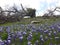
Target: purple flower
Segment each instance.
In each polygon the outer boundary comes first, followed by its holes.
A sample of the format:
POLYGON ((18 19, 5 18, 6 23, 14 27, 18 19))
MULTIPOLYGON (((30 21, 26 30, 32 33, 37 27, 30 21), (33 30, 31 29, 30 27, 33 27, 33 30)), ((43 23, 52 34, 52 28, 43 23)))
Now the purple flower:
POLYGON ((28 41, 28 45, 32 45, 30 41, 28 41))
POLYGON ((3 27, 0 27, 0 32, 3 32, 3 27))
POLYGON ((51 37, 51 33, 48 33, 48 36, 51 37))
POLYGON ((22 40, 23 38, 23 36, 21 36, 18 38, 22 40))
POLYGON ((7 44, 7 40, 4 40, 4 43, 7 44))
POLYGON ((45 30, 44 33, 49 33, 49 31, 47 30, 45 30))
POLYGON ((57 35, 57 32, 56 31, 52 32, 55 34, 53 35, 57 35))
POLYGON ((32 35, 30 33, 29 36, 27 38, 28 41, 32 40, 32 35))
POLYGON ((24 35, 28 34, 24 31, 23 34, 24 35))
POLYGON ((23 40, 23 36, 19 36, 20 42, 24 41, 23 40))
POLYGON ((9 33, 10 33, 10 27, 8 25, 6 28, 6 32, 9 33))
POLYGON ((11 44, 11 40, 4 40, 4 44, 9 45, 11 44))
POLYGON ((44 42, 44 39, 43 38, 39 39, 43 42, 44 42))
POLYGON ((11 42, 11 40, 7 40, 8 44, 12 43, 11 42))
POLYGON ((4 45, 4 43, 0 38, 0 45, 4 45))
POLYGON ((40 35, 40 39, 44 38, 43 37, 43 35, 40 35))

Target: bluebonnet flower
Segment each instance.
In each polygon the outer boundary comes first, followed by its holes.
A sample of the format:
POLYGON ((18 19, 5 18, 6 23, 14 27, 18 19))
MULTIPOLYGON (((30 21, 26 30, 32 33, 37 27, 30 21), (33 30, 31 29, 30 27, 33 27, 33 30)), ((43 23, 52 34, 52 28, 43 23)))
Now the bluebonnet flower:
POLYGON ((48 33, 48 36, 51 37, 51 33, 48 33))
POLYGON ((11 31, 11 36, 14 37, 15 37, 16 34, 12 32, 11 31))
POLYGON ((23 35, 21 35, 19 37, 21 43, 23 40, 23 35))
POLYGON ((11 40, 11 38, 9 34, 7 39, 10 40, 11 40))
POLYGON ((39 41, 37 39, 34 44, 35 45, 39 45, 39 41))
POLYGON ((49 27, 51 28, 50 29, 54 30, 55 26, 53 25, 49 27))
POLYGON ((30 41, 28 41, 27 45, 28 43, 28 45, 32 45, 30 41))
POLYGON ((7 44, 7 40, 4 40, 4 44, 7 44))
POLYGON ((11 44, 11 40, 7 40, 7 43, 10 44, 11 44))
POLYGON ((4 43, 0 38, 0 45, 4 45, 4 43))
POLYGON ((32 28, 31 30, 32 32, 36 32, 36 28, 32 28))
POLYGON ((10 45, 11 44, 11 40, 4 40, 4 45, 10 45))
POLYGON ((3 32, 3 27, 0 27, 0 32, 3 32))
POLYGON ((32 32, 30 30, 29 35, 32 35, 32 32))
POLYGON ((23 35, 19 30, 16 34, 17 34, 17 37, 19 37, 23 35))
POLYGON ((9 31, 11 31, 9 26, 6 27, 6 32, 9 33, 11 32, 9 31))
POLYGON ((57 33, 57 32, 55 31, 53 32, 56 37, 57 33))
POLYGON ((40 41, 43 42, 44 42, 43 35, 40 35, 40 41))
POLYGON ((18 38, 22 40, 23 38, 23 36, 21 36, 18 38))
POLYGON ((57 28, 58 32, 60 32, 60 27, 57 28))
POLYGON ((44 39, 43 38, 39 39, 43 42, 44 42, 44 39))
POLYGON ((46 33, 46 34, 50 32, 47 30, 45 30, 44 33, 46 33))
POLYGON ((26 35, 27 34, 26 31, 23 31, 23 35, 26 35))
POLYGON ((27 38, 28 41, 32 40, 32 35, 30 33, 27 38))
POLYGON ((40 35, 40 39, 44 38, 43 37, 43 35, 40 35))

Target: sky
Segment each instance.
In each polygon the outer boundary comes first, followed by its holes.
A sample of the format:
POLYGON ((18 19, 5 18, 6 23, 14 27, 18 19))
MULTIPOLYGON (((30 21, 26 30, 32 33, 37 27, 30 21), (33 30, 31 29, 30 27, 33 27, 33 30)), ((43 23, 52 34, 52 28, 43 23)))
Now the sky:
POLYGON ((36 9, 36 15, 39 16, 44 15, 42 14, 46 13, 47 9, 54 9, 56 7, 60 7, 60 0, 0 0, 0 6, 4 8, 2 9, 6 9, 7 6, 7 8, 13 6, 15 4, 16 4, 18 8, 20 5, 21 4, 22 4, 24 8, 30 7, 31 8, 36 9))

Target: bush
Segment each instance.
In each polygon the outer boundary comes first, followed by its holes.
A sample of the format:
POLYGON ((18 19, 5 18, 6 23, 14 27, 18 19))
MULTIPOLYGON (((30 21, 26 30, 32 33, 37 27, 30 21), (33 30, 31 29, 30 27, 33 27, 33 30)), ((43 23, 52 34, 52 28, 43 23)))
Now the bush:
POLYGON ((3 33, 2 33, 1 37, 2 35, 2 40, 6 40, 8 36, 9 35, 5 32, 3 33))

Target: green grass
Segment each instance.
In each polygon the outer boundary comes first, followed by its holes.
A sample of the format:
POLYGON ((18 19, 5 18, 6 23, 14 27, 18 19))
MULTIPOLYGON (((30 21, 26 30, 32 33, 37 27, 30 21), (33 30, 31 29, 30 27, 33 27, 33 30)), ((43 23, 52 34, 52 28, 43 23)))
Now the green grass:
MULTIPOLYGON (((46 23, 50 25, 51 24, 53 24, 53 22, 59 22, 60 20, 60 18, 54 18, 44 19, 40 17, 35 17, 37 18, 30 18, 24 19, 19 22, 7 22, 3 24, 0 24, 0 26, 8 26, 16 24, 25 24, 23 25, 28 24, 30 24, 32 20, 33 21, 39 21, 41 22, 36 25, 45 24, 46 23)), ((15 44, 15 45, 19 45, 19 44, 23 45, 27 45, 27 39, 26 39, 28 35, 25 35, 23 40, 22 44, 20 42, 19 39, 16 39, 16 41, 12 40, 12 45, 15 44)), ((55 43, 58 44, 60 43, 59 39, 58 41, 55 41, 53 34, 52 37, 54 39, 50 40, 50 39, 44 42, 44 45, 48 45, 51 41, 54 45, 55 43)), ((41 33, 38 33, 37 37, 35 33, 33 33, 33 39, 31 41, 33 45, 35 41, 38 40, 39 40, 40 34, 41 33)), ((3 35, 1 32, 0 35, 2 35, 3 40, 7 38, 7 33, 4 32, 3 35), (3 39, 3 37, 4 37, 4 38, 3 39)), ((60 36, 60 33, 57 34, 60 36)), ((28 34, 30 33, 28 32, 27 32, 28 34)), ((45 37, 45 36, 44 35, 44 37, 45 37)), ((40 42, 39 41, 39 43, 40 43, 40 42)))
POLYGON ((45 19, 41 17, 37 17, 33 18, 29 18, 23 19, 19 22, 7 22, 3 24, 0 24, 0 26, 7 26, 17 24, 30 24, 32 20, 33 21, 38 21, 41 22, 37 24, 39 25, 40 24, 48 23, 49 24, 53 24, 51 23, 60 21, 60 18, 56 18, 52 17, 48 19, 45 19))

